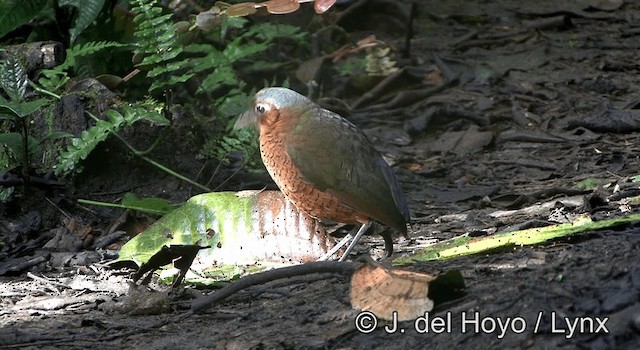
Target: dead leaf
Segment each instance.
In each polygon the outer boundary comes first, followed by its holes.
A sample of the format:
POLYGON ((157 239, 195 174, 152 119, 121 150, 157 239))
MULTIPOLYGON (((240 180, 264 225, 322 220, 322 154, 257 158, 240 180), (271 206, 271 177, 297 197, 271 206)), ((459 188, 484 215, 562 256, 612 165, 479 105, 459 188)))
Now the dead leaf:
POLYGON ((593 8, 598 10, 607 11, 613 11, 618 9, 624 4, 624 0, 593 0, 588 4, 593 8))
POLYGON ((97 80, 105 86, 111 90, 115 90, 123 81, 124 80, 120 77, 116 75, 108 74, 104 74, 97 76, 96 79, 97 80))
POLYGON ((460 155, 470 154, 479 152, 485 149, 491 142, 494 136, 493 132, 487 131, 481 131, 476 128, 472 128, 462 131, 454 131, 442 133, 439 138, 431 143, 431 151, 436 152, 451 152, 460 155))
POLYGON ((336 0, 316 0, 314 3, 314 9, 317 14, 321 14, 325 12, 332 6, 335 4, 336 0))
POLYGON ((350 295, 352 307, 354 308, 373 312, 377 317, 389 320, 393 320, 393 312, 397 312, 397 320, 402 321, 414 319, 433 309, 434 303, 428 296, 429 290, 429 282, 436 278, 430 275, 404 270, 390 270, 380 266, 375 266, 368 264, 363 264, 353 275, 351 279, 350 295))
POLYGON ((258 5, 263 5, 267 7, 268 12, 272 14, 286 14, 294 12, 300 8, 300 3, 296 0, 269 0, 258 5))
POLYGON ((247 16, 252 14, 257 13, 256 4, 252 2, 246 3, 240 3, 232 5, 226 9, 225 14, 230 17, 238 17, 247 16))
POLYGON ((196 27, 204 31, 211 31, 220 24, 219 16, 220 10, 214 7, 210 10, 198 13, 195 20, 195 27, 196 27))

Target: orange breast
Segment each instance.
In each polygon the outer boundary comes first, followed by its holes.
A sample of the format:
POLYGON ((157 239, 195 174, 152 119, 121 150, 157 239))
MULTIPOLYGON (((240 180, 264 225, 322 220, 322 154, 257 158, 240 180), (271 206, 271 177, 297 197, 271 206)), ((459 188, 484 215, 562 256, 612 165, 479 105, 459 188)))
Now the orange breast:
POLYGON ((302 176, 300 172, 295 166, 287 153, 282 140, 269 133, 265 133, 260 136, 260 150, 263 161, 268 171, 276 184, 289 200, 299 209, 313 217, 322 220, 330 220, 347 224, 365 223, 370 219, 366 216, 341 203, 337 197, 317 189, 311 184, 306 183, 301 180, 302 176))

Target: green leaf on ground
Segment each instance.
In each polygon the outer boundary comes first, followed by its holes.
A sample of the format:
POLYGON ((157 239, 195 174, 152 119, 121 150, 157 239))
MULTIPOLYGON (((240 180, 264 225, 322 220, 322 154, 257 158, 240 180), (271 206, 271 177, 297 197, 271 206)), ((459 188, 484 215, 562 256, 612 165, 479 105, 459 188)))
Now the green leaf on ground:
POLYGON ((165 199, 155 197, 139 198, 133 193, 126 193, 121 202, 122 206, 130 209, 135 210, 152 214, 161 215, 167 214, 173 210, 173 206, 171 202, 165 199))
POLYGON ((437 243, 409 256, 399 257, 393 261, 393 265, 404 265, 422 261, 439 260, 480 253, 511 246, 518 246, 538 244, 550 240, 617 226, 634 222, 640 221, 640 213, 626 217, 604 220, 593 222, 589 217, 582 217, 570 223, 549 226, 510 232, 501 233, 479 238, 472 238, 467 236, 455 238, 449 241, 437 243))
POLYGON ((178 208, 161 218, 145 231, 135 237, 123 246, 120 252, 119 261, 130 260, 141 266, 165 246, 176 245, 196 245, 209 248, 200 250, 191 268, 195 273, 186 274, 186 282, 208 275, 213 279, 228 279, 249 269, 259 270, 267 266, 297 263, 315 260, 324 254, 333 244, 333 239, 329 237, 321 225, 301 212, 278 191, 247 191, 239 193, 229 192, 206 193, 191 198, 182 207, 178 208))
POLYGON ((588 178, 576 183, 575 187, 582 190, 594 190, 606 183, 609 181, 605 179, 592 178, 588 178))

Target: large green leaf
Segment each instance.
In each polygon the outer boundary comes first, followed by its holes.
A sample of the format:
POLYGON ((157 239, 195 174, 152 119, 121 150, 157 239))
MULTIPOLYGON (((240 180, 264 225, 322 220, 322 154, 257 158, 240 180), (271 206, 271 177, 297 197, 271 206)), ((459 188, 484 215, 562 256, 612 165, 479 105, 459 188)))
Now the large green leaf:
MULTIPOLYGON (((24 147, 23 142, 23 135, 19 133, 0 133, 0 143, 5 145, 15 154, 16 158, 22 161, 25 157, 24 147)), ((36 139, 29 137, 28 142, 27 150, 30 156, 32 156, 40 152, 40 147, 36 139)))
POLYGON ((4 103, 0 101, 0 119, 7 119, 12 120, 16 118, 23 118, 29 115, 42 107, 50 102, 48 99, 42 98, 33 101, 25 102, 13 102, 5 101, 4 103))
POLYGON ((47 6, 49 0, 0 0, 0 38, 21 26, 28 23, 33 19, 39 15, 43 8, 47 6))
POLYGON ((236 266, 248 266, 303 262, 315 260, 323 255, 333 244, 333 239, 328 236, 321 225, 301 212, 278 191, 251 191, 239 193, 229 192, 208 193, 195 196, 188 200, 185 205, 174 210, 157 221, 150 227, 123 246, 120 252, 119 260, 131 260, 140 265, 146 262, 164 246, 175 245, 197 245, 210 248, 200 250, 191 269, 202 274, 223 270, 236 266))
POLYGON ((91 24, 98 16, 104 6, 105 0, 59 0, 59 6, 72 6, 77 8, 78 13, 74 21, 74 26, 69 30, 71 38, 69 43, 73 44, 79 34, 91 24))

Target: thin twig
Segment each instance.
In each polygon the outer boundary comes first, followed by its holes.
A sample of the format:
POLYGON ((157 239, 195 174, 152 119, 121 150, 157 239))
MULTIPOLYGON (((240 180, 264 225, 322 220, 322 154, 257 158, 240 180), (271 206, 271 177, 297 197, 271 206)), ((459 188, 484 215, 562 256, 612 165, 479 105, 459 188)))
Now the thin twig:
POLYGON ((64 289, 70 289, 72 288, 63 283, 45 278, 43 277, 37 276, 30 272, 27 272, 27 277, 28 277, 36 281, 46 284, 48 284, 63 288, 64 289))

